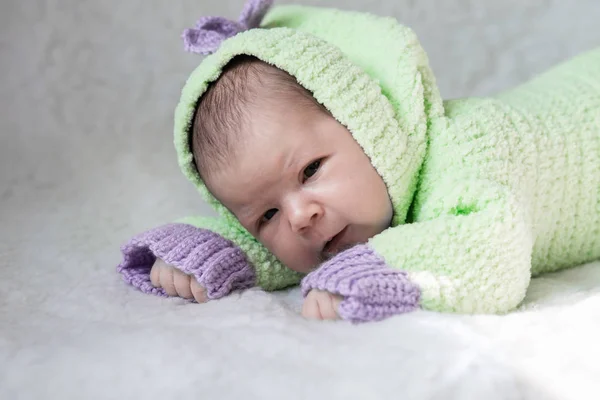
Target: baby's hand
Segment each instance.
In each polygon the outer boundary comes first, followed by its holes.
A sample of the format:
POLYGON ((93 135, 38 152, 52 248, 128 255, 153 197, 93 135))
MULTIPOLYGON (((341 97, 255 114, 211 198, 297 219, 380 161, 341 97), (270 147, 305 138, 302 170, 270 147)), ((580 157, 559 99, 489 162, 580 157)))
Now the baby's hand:
POLYGON ((309 319, 328 320, 332 320, 339 319, 338 312, 339 305, 344 297, 316 289, 312 289, 307 295, 304 301, 302 311, 302 316, 309 319))
POLYGON ((157 259, 154 264, 151 270, 150 275, 151 282, 153 286, 163 288, 169 296, 178 296, 187 299, 194 299, 199 303, 203 303, 207 301, 206 292, 204 288, 191 276, 186 274, 179 270, 167 264, 162 259, 157 259))

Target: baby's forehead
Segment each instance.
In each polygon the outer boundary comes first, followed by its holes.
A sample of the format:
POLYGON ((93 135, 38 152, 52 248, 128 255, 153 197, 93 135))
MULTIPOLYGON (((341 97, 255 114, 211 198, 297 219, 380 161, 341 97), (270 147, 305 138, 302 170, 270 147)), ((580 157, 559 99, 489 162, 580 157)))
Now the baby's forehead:
POLYGON ((285 176, 296 176, 299 168, 303 167, 307 160, 317 154, 319 149, 318 140, 310 140, 314 135, 301 129, 290 131, 275 128, 285 126, 281 124, 275 124, 271 122, 264 122, 263 129, 254 129, 238 141, 230 153, 226 162, 209 177, 211 188, 226 201, 237 207, 241 207, 267 192, 269 188, 277 186, 285 176), (250 191, 256 187, 259 192, 250 191))

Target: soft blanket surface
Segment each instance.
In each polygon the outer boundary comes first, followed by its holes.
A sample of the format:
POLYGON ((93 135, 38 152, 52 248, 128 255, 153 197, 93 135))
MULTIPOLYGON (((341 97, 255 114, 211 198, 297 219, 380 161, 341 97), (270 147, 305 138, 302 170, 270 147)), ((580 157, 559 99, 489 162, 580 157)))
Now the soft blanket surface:
MULTIPOLYGON (((341 398, 346 399, 597 399, 599 392, 600 262, 535 279, 520 310, 507 316, 459 316, 420 312, 369 325, 308 322, 299 317, 300 298, 298 290, 269 294, 254 290, 205 305, 191 305, 176 299, 162 299, 140 294, 121 282, 114 269, 119 259, 118 246, 132 234, 186 215, 210 212, 177 170, 172 142, 172 114, 183 81, 199 59, 183 52, 179 33, 202 15, 237 16, 243 1, 73 1, 8 1, 0 3, 0 92, 2 108, 0 132, 0 399, 127 399, 139 396, 148 399, 244 398, 271 399, 341 398)), ((415 29, 429 55, 444 98, 490 94, 518 83, 557 62, 600 44, 599 1, 559 2, 492 1, 476 5, 461 1, 306 1, 302 4, 326 5, 392 15, 415 29)))

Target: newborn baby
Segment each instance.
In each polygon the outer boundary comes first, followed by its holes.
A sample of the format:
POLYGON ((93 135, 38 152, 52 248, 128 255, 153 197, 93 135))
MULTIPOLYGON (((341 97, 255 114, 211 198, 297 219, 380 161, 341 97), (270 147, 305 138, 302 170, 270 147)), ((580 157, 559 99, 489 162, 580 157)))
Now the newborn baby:
MULTIPOLYGON (((287 73, 253 57, 239 56, 227 65, 220 77, 203 96, 197 109, 192 130, 192 150, 200 176, 212 194, 237 217, 241 224, 285 265, 296 272, 307 273, 341 250, 366 241, 391 226, 392 205, 384 182, 350 132, 287 73)), ((196 280, 159 260, 152 269, 151 276, 154 286, 165 288, 166 294, 204 301, 206 297, 196 280)), ((305 301, 304 314, 310 317, 319 317, 319 309, 325 307, 327 315, 334 317, 332 303, 337 298, 318 291, 311 291, 305 301)))
POLYGON ((284 6, 267 13, 271 1, 250 0, 238 22, 206 17, 183 35, 188 50, 209 55, 187 80, 175 116, 175 145, 182 170, 220 217, 192 217, 139 234, 122 247, 123 259, 118 269, 126 281, 143 292, 206 301, 255 286, 272 291, 300 283, 305 300, 303 315, 319 319, 340 318, 354 322, 373 321, 423 308, 440 312, 503 313, 515 309, 524 298, 531 276, 600 259, 600 48, 583 54, 519 87, 492 97, 442 101, 425 54, 413 32, 392 19, 320 8, 284 6))

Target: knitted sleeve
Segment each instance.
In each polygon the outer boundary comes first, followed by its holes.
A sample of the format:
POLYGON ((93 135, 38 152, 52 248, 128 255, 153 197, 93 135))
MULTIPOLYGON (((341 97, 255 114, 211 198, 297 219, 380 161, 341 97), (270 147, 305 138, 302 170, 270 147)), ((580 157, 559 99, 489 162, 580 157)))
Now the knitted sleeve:
POLYGON ((301 284, 302 292, 305 297, 314 289, 325 291, 342 296, 342 300, 337 311, 340 317, 355 323, 381 320, 399 314, 410 312, 418 308, 420 292, 418 288, 410 281, 405 272, 390 268, 378 254, 369 245, 359 244, 340 253, 320 266, 304 278, 301 284))
POLYGON ((193 275, 198 282, 206 288, 208 298, 215 299, 226 295, 233 290, 248 288, 256 285, 265 290, 278 290, 300 283, 301 275, 286 268, 248 233, 226 222, 221 218, 194 216, 138 234, 122 246, 121 251, 123 257, 117 269, 126 282, 144 292, 165 296, 164 290, 158 288, 154 288, 150 282, 150 271, 154 262, 158 258, 188 274, 193 275))
POLYGON ((229 240, 243 251, 248 260, 253 266, 255 270, 256 280, 256 285, 267 291, 271 291, 280 290, 291 286, 298 285, 302 279, 302 275, 286 267, 255 238, 238 224, 229 223, 225 218, 219 217, 193 216, 176 221, 187 224, 200 228, 207 229, 220 235, 229 240))
POLYGON ((464 179, 450 179, 435 188, 421 208, 429 211, 417 222, 390 228, 371 239, 369 243, 389 266, 408 272, 409 279, 421 289, 421 308, 437 311, 465 313, 503 313, 515 308, 524 298, 530 279, 531 259, 533 244, 532 233, 527 216, 518 202, 507 188, 495 182, 465 177, 464 179))
POLYGON ((162 296, 167 296, 166 290, 152 286, 150 278, 150 272, 156 259, 161 259, 168 264, 193 277, 206 291, 207 299, 217 299, 227 295, 233 291, 250 288, 255 285, 255 275, 253 267, 239 247, 219 234, 206 229, 199 228, 186 224, 168 224, 147 231, 133 237, 121 248, 123 258, 117 269, 125 281, 142 292, 162 296))

